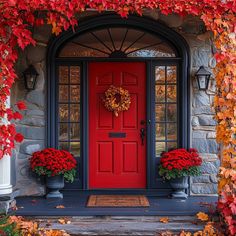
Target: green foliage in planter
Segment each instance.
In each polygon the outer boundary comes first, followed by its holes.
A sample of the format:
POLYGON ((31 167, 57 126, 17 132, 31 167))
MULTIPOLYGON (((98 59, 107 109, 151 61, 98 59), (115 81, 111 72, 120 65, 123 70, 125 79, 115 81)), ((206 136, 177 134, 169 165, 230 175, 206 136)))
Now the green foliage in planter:
POLYGON ((201 172, 199 167, 197 166, 189 167, 189 169, 184 169, 180 170, 176 169, 169 170, 165 168, 161 165, 159 167, 159 173, 163 178, 168 180, 182 177, 189 176, 197 176, 201 175, 201 172))
MULTIPOLYGON (((76 169, 72 169, 68 171, 59 172, 59 173, 55 175, 63 175, 66 182, 71 182, 71 184, 74 180, 76 173, 76 169)), ((53 174, 52 171, 49 170, 44 167, 40 166, 38 166, 34 168, 34 172, 40 176, 41 176, 41 175, 50 177, 54 175, 53 174)))
POLYGON ((74 180, 76 173, 76 169, 73 169, 64 173, 64 178, 67 182, 71 182, 71 184, 74 180))

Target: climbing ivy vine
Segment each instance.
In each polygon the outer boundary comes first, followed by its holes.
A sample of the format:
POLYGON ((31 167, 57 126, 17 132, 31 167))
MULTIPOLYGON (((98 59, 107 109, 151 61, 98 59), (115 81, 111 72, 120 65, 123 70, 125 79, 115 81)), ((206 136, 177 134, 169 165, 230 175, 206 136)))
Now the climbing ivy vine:
POLYGON ((112 10, 123 17, 127 17, 131 13, 135 13, 141 15, 144 8, 149 9, 158 9, 164 14, 177 13, 183 17, 188 14, 199 16, 204 22, 208 30, 212 31, 214 35, 214 44, 216 48, 215 58, 217 62, 215 70, 215 75, 217 90, 214 102, 215 112, 215 118, 218 124, 216 128, 217 136, 217 140, 223 147, 220 154, 221 162, 219 186, 219 208, 231 235, 236 234, 236 129, 236 35, 236 0, 188 0, 190 1, 179 0, 69 0, 0 0, 0 102, 0 118, 6 122, 0 124, 0 158, 7 154, 11 155, 11 151, 15 146, 15 142, 21 142, 23 138, 22 134, 17 133, 14 125, 7 122, 13 119, 22 119, 21 115, 19 111, 25 109, 23 102, 18 102, 14 111, 6 106, 6 102, 13 84, 17 77, 14 69, 14 65, 18 57, 18 49, 23 49, 31 44, 35 45, 36 43, 32 36, 31 27, 47 24, 52 25, 52 32, 57 35, 70 27, 74 28, 80 25, 77 19, 79 14, 90 8, 95 9, 100 12, 107 10, 112 10))

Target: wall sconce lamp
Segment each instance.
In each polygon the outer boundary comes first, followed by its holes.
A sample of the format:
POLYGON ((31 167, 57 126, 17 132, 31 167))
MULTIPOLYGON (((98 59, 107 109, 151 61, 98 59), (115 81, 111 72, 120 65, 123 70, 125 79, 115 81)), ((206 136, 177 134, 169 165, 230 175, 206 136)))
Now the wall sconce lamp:
POLYGON ((28 90, 34 90, 36 85, 38 75, 39 75, 34 66, 32 65, 31 65, 23 72, 25 87, 28 90))
POLYGON ((204 66, 200 66, 200 67, 196 73, 195 72, 195 76, 197 80, 199 90, 204 90, 205 92, 208 88, 209 86, 210 76, 211 78, 211 73, 204 68, 204 66))

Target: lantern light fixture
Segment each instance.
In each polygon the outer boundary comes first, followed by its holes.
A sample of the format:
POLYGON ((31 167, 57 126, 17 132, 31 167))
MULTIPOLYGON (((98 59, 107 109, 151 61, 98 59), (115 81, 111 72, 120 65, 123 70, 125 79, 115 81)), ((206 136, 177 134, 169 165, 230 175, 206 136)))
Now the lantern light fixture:
POLYGON ((204 90, 205 92, 208 88, 209 86, 210 76, 211 78, 211 73, 204 68, 204 66, 200 66, 200 67, 196 73, 195 72, 195 76, 197 80, 199 90, 204 90))
POLYGON ((32 65, 31 65, 23 72, 25 87, 28 90, 34 90, 36 85, 38 75, 39 75, 34 66, 32 65))

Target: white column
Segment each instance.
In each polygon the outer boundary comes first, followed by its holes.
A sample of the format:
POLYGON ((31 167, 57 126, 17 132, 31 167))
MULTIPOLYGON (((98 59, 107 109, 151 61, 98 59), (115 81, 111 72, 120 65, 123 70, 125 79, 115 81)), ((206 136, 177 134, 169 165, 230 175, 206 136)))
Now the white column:
POLYGON ((0 160, 0 195, 4 195, 12 193, 11 176, 11 162, 10 158, 12 158, 8 155, 6 155, 1 159, 0 160))
MULTIPOLYGON (((5 155, 1 160, 0 158, 0 196, 2 195, 6 195, 12 193, 11 176, 11 160, 9 155, 5 155)), ((1 122, 1 124, 6 124, 8 123, 7 119, 2 119, 1 122)), ((10 106, 10 96, 6 102, 8 107, 10 106)))

